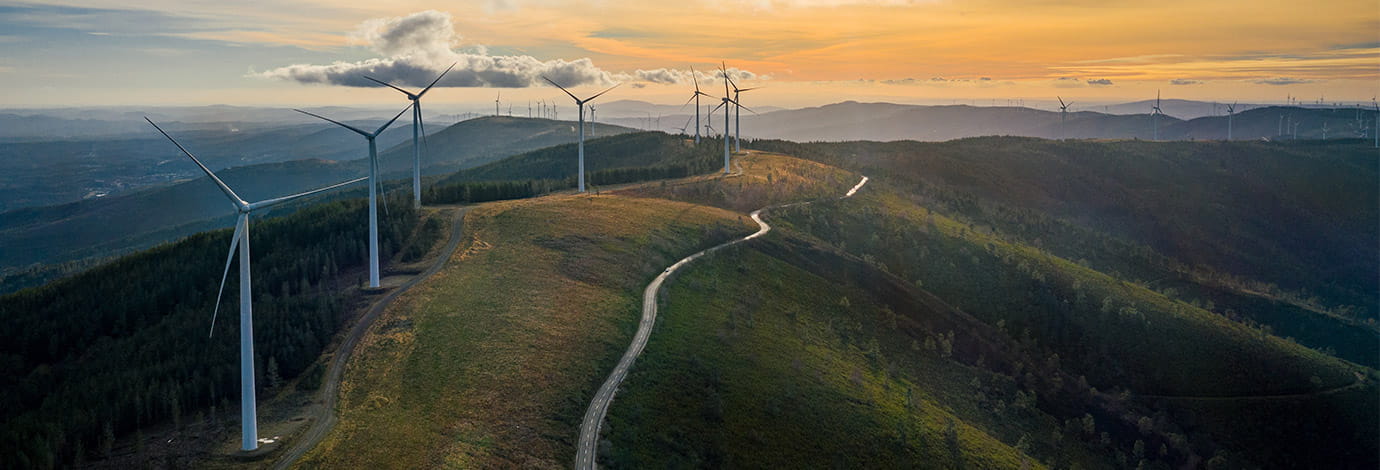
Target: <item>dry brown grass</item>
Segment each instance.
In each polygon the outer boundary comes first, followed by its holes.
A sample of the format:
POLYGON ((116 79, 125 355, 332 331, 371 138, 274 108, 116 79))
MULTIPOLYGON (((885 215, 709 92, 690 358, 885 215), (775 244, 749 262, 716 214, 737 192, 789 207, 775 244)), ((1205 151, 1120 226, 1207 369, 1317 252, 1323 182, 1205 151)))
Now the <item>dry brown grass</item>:
POLYGON ((341 386, 340 421, 330 435, 299 464, 303 467, 338 468, 508 467, 563 468, 572 461, 579 420, 587 401, 630 338, 637 319, 641 285, 675 258, 752 230, 748 222, 727 211, 671 201, 620 196, 561 196, 496 203, 471 211, 466 218, 468 246, 453 257, 451 265, 394 303, 359 347, 341 386))

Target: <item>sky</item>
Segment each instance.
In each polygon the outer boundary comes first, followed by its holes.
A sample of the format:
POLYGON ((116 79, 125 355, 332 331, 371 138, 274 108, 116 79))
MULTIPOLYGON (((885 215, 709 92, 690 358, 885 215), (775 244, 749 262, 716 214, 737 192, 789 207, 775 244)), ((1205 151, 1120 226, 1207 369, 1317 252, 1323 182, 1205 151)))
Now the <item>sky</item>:
POLYGON ((745 95, 744 105, 804 107, 848 100, 911 103, 1050 103, 1056 96, 1090 104, 1152 99, 1157 91, 1167 98, 1280 104, 1290 95, 1304 102, 1368 102, 1380 92, 1380 6, 1375 1, 1173 0, 1154 1, 1092 0, 683 0, 664 2, 481 0, 477 1, 195 0, 0 2, 0 108, 184 105, 303 106, 397 104, 403 97, 365 79, 365 75, 412 90, 426 86, 451 64, 457 64, 427 97, 428 103, 491 107, 495 97, 523 108, 529 100, 563 97, 543 76, 588 96, 618 84, 603 100, 630 99, 677 105, 691 96, 695 82, 711 94, 724 93, 716 69, 722 62, 740 87, 763 87, 745 95))

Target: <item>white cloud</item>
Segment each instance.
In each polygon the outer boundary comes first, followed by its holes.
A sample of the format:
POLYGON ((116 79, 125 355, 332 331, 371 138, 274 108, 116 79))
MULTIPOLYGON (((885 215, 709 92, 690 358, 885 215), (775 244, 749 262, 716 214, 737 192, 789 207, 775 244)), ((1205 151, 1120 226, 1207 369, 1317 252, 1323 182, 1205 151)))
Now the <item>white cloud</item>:
MULTIPOLYGON (((614 73, 599 69, 590 58, 544 60, 526 55, 490 55, 483 45, 471 45, 457 51, 461 37, 456 34, 450 13, 428 10, 401 17, 379 18, 366 21, 350 36, 353 40, 372 49, 383 57, 351 62, 340 61, 330 64, 296 64, 248 74, 253 77, 293 81, 301 83, 372 87, 378 84, 365 79, 365 75, 397 85, 423 87, 454 62, 455 68, 436 86, 447 87, 525 87, 546 85, 542 75, 564 86, 596 85, 605 86, 618 82, 630 82, 648 84, 686 84, 697 77, 702 83, 720 78, 722 74, 716 70, 712 75, 696 71, 693 79, 690 71, 665 68, 614 73)), ((729 67, 728 74, 735 82, 770 79, 746 70, 729 67)))

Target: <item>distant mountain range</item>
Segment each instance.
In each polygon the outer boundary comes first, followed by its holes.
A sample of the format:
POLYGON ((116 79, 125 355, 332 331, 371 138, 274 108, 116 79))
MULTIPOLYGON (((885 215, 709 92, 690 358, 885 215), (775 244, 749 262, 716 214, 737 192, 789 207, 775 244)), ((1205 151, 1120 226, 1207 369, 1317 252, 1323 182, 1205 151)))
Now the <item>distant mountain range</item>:
MULTIPOLYGON (((899 140, 940 141, 991 135, 1023 136, 1056 139, 1062 137, 1086 139, 1153 139, 1158 120, 1159 140, 1226 139, 1228 116, 1210 116, 1184 120, 1168 114, 1155 118, 1148 114, 1112 114, 1089 111, 1075 111, 1061 117, 1059 112, 1020 107, 987 107, 963 105, 924 106, 849 101, 818 107, 742 115, 743 138, 763 138, 799 141, 895 141, 899 140)), ((1234 140, 1293 138, 1291 124, 1297 124, 1297 137, 1303 139, 1322 139, 1326 125, 1327 138, 1361 137, 1374 132, 1375 112, 1352 108, 1312 108, 1271 106, 1239 111, 1232 118, 1234 140)), ((694 115, 682 114, 663 117, 662 127, 675 123, 670 132, 679 132, 678 126, 694 115)), ((611 118, 610 122, 642 128, 644 120, 611 118)), ((710 123, 718 134, 724 124, 721 110, 710 123)))

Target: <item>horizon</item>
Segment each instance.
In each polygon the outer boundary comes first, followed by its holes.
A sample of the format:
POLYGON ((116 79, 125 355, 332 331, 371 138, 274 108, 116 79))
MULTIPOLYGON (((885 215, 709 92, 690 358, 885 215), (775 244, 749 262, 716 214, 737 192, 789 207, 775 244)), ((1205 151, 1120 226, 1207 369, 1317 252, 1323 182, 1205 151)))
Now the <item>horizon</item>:
POLYGON ((1152 99, 1157 91, 1166 99, 1283 104, 1289 96, 1301 103, 1369 103, 1380 90, 1380 45, 1372 32, 1380 14, 1358 0, 1317 5, 1192 4, 1126 5, 1092 9, 1078 2, 1050 3, 1037 10, 998 0, 976 4, 872 0, 708 1, 670 7, 606 4, 594 11, 564 2, 484 1, 456 5, 414 1, 381 9, 368 4, 320 5, 298 1, 256 13, 231 6, 156 2, 142 9, 98 0, 0 4, 1 43, 0 74, 11 84, 0 109, 126 106, 386 106, 402 101, 396 92, 362 84, 364 73, 416 90, 452 62, 462 63, 427 96, 429 105, 482 107, 500 93, 514 104, 564 96, 536 78, 544 74, 579 90, 623 84, 607 98, 666 104, 684 102, 695 79, 711 94, 721 84, 714 68, 722 62, 742 87, 765 87, 746 95, 754 105, 799 108, 849 101, 928 105, 1001 105, 1009 100, 1053 103, 1055 95, 1084 104, 1108 105, 1152 99), (1185 22, 1181 18, 1216 18, 1212 26, 1185 22))

